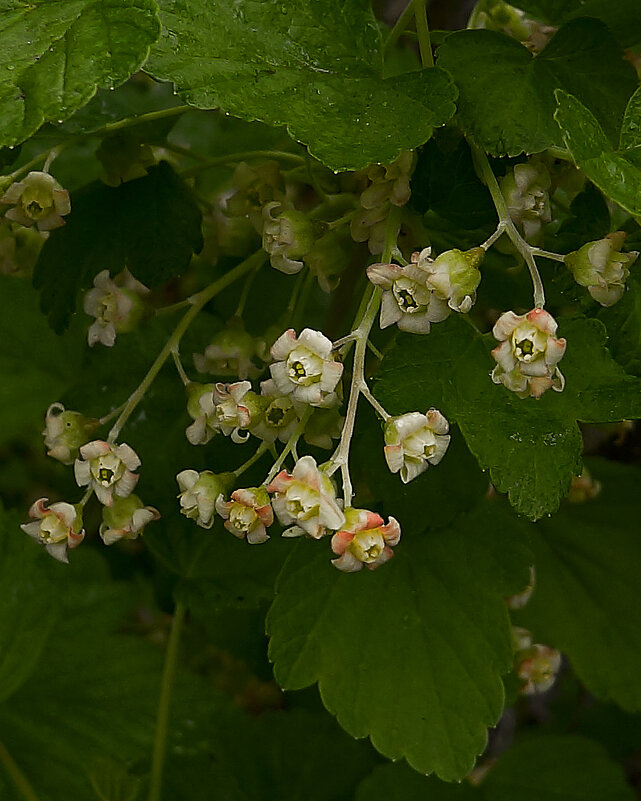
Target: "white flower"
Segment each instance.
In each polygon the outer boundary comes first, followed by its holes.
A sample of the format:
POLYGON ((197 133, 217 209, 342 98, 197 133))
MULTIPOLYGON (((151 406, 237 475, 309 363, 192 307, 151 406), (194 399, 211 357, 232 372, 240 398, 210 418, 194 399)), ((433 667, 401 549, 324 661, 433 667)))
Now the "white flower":
POLYGON ((192 383, 188 385, 187 390, 189 397, 187 409, 194 422, 186 430, 186 436, 192 444, 206 444, 218 431, 231 438, 236 443, 243 442, 250 435, 242 436, 239 430, 248 428, 250 424, 262 411, 261 403, 257 395, 251 391, 251 384, 248 380, 229 384, 220 383, 203 385, 192 383))
POLYGON ((521 225, 526 239, 532 241, 538 238, 544 223, 551 222, 551 209, 548 191, 551 186, 551 178, 546 166, 540 162, 530 162, 517 165, 501 179, 500 184, 511 218, 517 225, 521 225))
POLYGON ((342 527, 345 521, 345 517, 336 500, 335 490, 330 478, 319 470, 312 456, 303 456, 295 465, 291 475, 285 470, 281 471, 267 487, 267 491, 275 494, 272 503, 279 520, 284 525, 295 524, 282 533, 286 537, 294 537, 306 534, 312 538, 319 539, 331 530, 336 530, 342 527))
POLYGON ((136 539, 148 523, 161 517, 159 513, 154 507, 145 506, 135 494, 131 494, 125 498, 114 498, 112 505, 103 507, 103 521, 100 526, 99 533, 104 543, 109 546, 121 539, 136 539))
POLYGON ((520 689, 521 694, 533 695, 545 692, 551 688, 555 682, 561 666, 562 659, 559 651, 548 646, 540 644, 533 644, 517 653, 517 662, 516 673, 523 683, 520 689))
POLYGON ((83 540, 86 532, 82 528, 82 518, 74 505, 64 502, 59 502, 46 506, 47 498, 42 498, 34 502, 29 511, 29 515, 35 521, 21 525, 22 530, 44 546, 50 555, 59 561, 68 563, 67 550, 77 547, 83 540))
POLYGON ((271 355, 277 361, 269 367, 277 393, 284 395, 291 395, 294 401, 298 401, 314 406, 331 406, 336 404, 337 398, 335 390, 343 372, 343 364, 332 359, 332 342, 320 332, 306 327, 297 338, 294 329, 288 329, 276 340, 271 349, 271 355))
POLYGON ((399 472, 403 483, 407 483, 426 470, 430 464, 435 465, 439 463, 447 450, 450 441, 448 420, 437 410, 432 408, 425 414, 413 412, 390 418, 385 422, 384 435, 385 442, 384 453, 389 469, 394 473, 399 472))
POLYGON ((268 494, 264 487, 239 489, 232 492, 230 501, 225 501, 222 493, 217 497, 215 506, 218 513, 225 521, 224 527, 238 538, 246 538, 249 544, 259 544, 270 538, 265 529, 273 523, 273 512, 268 494))
POLYGON ((96 440, 79 447, 80 458, 75 460, 74 467, 75 478, 79 486, 89 485, 94 491, 99 501, 106 506, 112 506, 114 498, 114 494, 120 497, 126 497, 132 493, 140 477, 132 472, 142 463, 133 449, 128 444, 113 445, 101 440, 96 440))
MULTIPOLYGON (((450 310, 446 302, 437 296, 428 283, 429 274, 424 262, 414 262, 404 267, 396 264, 372 264, 367 269, 367 276, 374 285, 382 287, 383 291, 380 313, 380 327, 385 328, 396 323, 400 329, 411 333, 424 334, 429 333, 431 323, 444 320, 449 314, 450 310)), ((424 254, 430 250, 425 248, 424 254)))
POLYGON ((68 193, 49 173, 32 171, 22 181, 13 183, 0 199, 0 204, 9 204, 14 206, 6 212, 5 217, 26 227, 30 227, 36 224, 39 231, 48 231, 64 225, 63 216, 69 214, 71 209, 70 201, 68 193))
POLYGON ((625 283, 629 275, 629 269, 639 255, 635 250, 625 254, 620 251, 627 235, 622 231, 616 231, 599 240, 587 243, 578 250, 567 255, 564 260, 577 282, 588 289, 591 296, 603 306, 611 306, 621 298, 625 290, 625 283))
POLYGON ((211 471, 198 472, 194 470, 188 469, 180 472, 176 477, 177 482, 181 491, 178 496, 182 514, 188 518, 196 521, 199 526, 208 529, 213 526, 216 498, 225 492, 228 485, 228 478, 233 478, 233 474, 215 474, 211 471))
POLYGON ((401 534, 400 523, 391 516, 387 525, 378 514, 364 509, 347 508, 345 512, 345 525, 332 537, 331 544, 332 551, 340 556, 331 562, 340 570, 346 572, 355 572, 361 570, 363 564, 371 570, 391 559, 393 555, 392 547, 399 543, 401 534))
POLYGON ((501 344, 492 350, 492 355, 498 364, 490 374, 494 383, 501 383, 522 398, 529 396, 538 398, 550 388, 560 392, 564 388, 565 380, 557 365, 566 351, 566 340, 554 338, 558 325, 551 315, 542 309, 535 308, 525 315, 517 315, 511 311, 502 314, 493 328, 493 334, 501 344))
POLYGON ((415 253, 412 257, 412 261, 416 260, 417 266, 424 269, 427 274, 427 284, 441 300, 446 301, 449 307, 455 311, 463 313, 468 313, 476 299, 476 291, 481 279, 481 274, 478 268, 485 254, 483 248, 478 247, 465 251, 452 249, 442 253, 435 259, 431 259, 431 248, 427 248, 420 252, 415 260, 415 253))
POLYGON ((299 411, 304 408, 303 404, 294 403, 291 395, 283 395, 279 394, 273 380, 261 381, 261 398, 263 402, 263 411, 250 426, 250 430, 253 435, 269 443, 273 443, 277 439, 284 443, 289 440, 300 420, 299 411))
POLYGON ((143 308, 142 297, 148 294, 150 290, 138 281, 125 269, 115 280, 111 280, 108 269, 102 271, 94 278, 94 288, 86 293, 83 306, 85 313, 97 318, 88 331, 88 345, 92 346, 99 342, 110 347, 114 345, 117 333, 126 333, 134 329, 142 316, 143 308))

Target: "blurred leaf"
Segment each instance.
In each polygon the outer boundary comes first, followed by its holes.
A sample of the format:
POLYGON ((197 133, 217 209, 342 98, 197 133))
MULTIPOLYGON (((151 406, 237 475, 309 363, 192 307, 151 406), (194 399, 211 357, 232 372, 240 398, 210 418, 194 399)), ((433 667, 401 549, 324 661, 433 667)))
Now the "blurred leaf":
POLYGON ((106 268, 114 276, 127 266, 135 278, 151 289, 182 273, 188 266, 193 252, 198 252, 202 248, 201 214, 190 190, 166 162, 148 169, 148 175, 113 188, 99 183, 93 184, 72 197, 72 211, 65 226, 53 231, 44 246, 34 272, 34 286, 42 291, 42 308, 48 314, 52 327, 59 332, 67 326, 70 314, 75 310, 78 291, 87 288, 98 273, 106 268))
POLYGON ((520 399, 504 387, 494 385, 489 376, 493 363, 489 352, 496 343, 492 336, 481 337, 462 318, 454 316, 435 326, 428 337, 399 335, 396 346, 385 358, 375 388, 377 395, 391 414, 436 407, 460 427, 468 446, 483 469, 490 468, 493 483, 500 492, 507 492, 515 510, 533 520, 555 511, 566 492, 572 477, 580 472, 581 436, 576 420, 593 423, 641 418, 641 382, 627 374, 614 362, 605 348, 603 327, 597 320, 561 319, 560 334, 567 337, 568 347, 560 366, 567 380, 563 393, 549 392, 539 399, 520 399))
POLYGON ((513 519, 495 503, 463 518, 451 529, 400 542, 393 560, 375 572, 342 574, 329 563, 330 551, 320 543, 301 542, 288 559, 279 578, 276 598, 267 617, 267 629, 271 637, 269 654, 279 683, 286 689, 300 689, 317 681, 324 705, 353 737, 370 737, 373 745, 390 759, 405 757, 414 768, 425 773, 433 771, 446 780, 463 778, 486 743, 486 726, 496 723, 505 701, 501 677, 512 665, 510 633, 503 596, 524 588, 531 557, 515 530, 513 519))
POLYGON ((637 273, 633 273, 627 281, 627 289, 623 296, 614 306, 602 309, 598 316, 606 326, 609 335, 608 346, 614 357, 624 368, 628 372, 641 378, 641 276, 637 273))
POLYGON ((476 142, 491 154, 499 156, 538 152, 561 142, 560 133, 554 121, 554 90, 561 88, 576 95, 597 117, 609 135, 614 136, 628 99, 637 84, 634 69, 622 60, 619 46, 604 24, 596 20, 581 19, 567 23, 556 33, 542 52, 535 57, 523 45, 503 34, 487 30, 470 30, 454 33, 439 49, 438 64, 451 73, 459 89, 458 118, 461 126, 476 142))
POLYGON ((292 137, 308 146, 311 153, 334 170, 358 169, 372 162, 391 162, 402 149, 415 148, 430 138, 434 126, 443 125, 454 113, 455 90, 447 74, 437 67, 382 79, 382 38, 367 0, 317 0, 313 3, 299 0, 257 4, 244 0, 230 4, 224 0, 195 0, 189 4, 170 0, 160 2, 163 33, 145 68, 157 79, 172 81, 187 102, 201 108, 217 108, 248 120, 258 120, 275 126, 286 125, 292 137))
POLYGON ((149 47, 158 37, 160 30, 156 4, 151 0, 69 0, 63 3, 53 3, 48 0, 31 0, 27 3, 4 0, 0 6, 0 37, 3 43, 0 64, 0 145, 19 143, 34 133, 43 122, 66 118, 91 98, 99 87, 111 88, 124 81, 142 65, 148 53, 149 47))
POLYGON ((434 777, 428 777, 417 773, 404 763, 380 765, 359 785, 354 801, 420 801, 468 801, 481 800, 478 791, 466 782, 458 783, 446 783, 434 777))

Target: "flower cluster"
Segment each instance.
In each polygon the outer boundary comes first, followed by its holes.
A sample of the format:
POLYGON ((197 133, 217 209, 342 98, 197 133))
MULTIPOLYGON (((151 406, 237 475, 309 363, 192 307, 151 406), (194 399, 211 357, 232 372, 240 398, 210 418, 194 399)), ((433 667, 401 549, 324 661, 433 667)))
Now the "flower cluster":
POLYGON ((493 331, 494 337, 501 343, 491 352, 497 364, 491 375, 493 383, 501 383, 522 398, 530 396, 538 399, 545 391, 551 388, 556 391, 563 391, 565 380, 558 367, 558 363, 565 353, 566 339, 556 339, 557 323, 551 315, 542 309, 535 308, 525 315, 518 315, 511 311, 502 314, 494 326, 493 331))

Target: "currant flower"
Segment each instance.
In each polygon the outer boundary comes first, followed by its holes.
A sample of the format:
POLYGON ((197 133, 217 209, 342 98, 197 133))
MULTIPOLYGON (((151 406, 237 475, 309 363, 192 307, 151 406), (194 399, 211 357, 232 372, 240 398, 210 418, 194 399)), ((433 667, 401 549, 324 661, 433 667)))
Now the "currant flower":
POLYGON ((523 683, 519 691, 525 695, 533 695, 545 692, 551 688, 555 682, 561 666, 562 659, 559 651, 548 646, 540 644, 533 644, 517 652, 517 660, 516 673, 523 683))
POLYGON ((497 384, 501 383, 522 398, 530 396, 538 399, 549 388, 559 392, 565 387, 565 380, 557 365, 566 351, 566 339, 555 339, 557 324, 551 315, 542 309, 535 308, 525 315, 517 315, 511 311, 502 314, 493 328, 493 334, 501 344, 492 350, 492 355, 498 364, 491 373, 492 381, 497 384))
POLYGON ((272 443, 278 440, 285 443, 289 440, 300 420, 300 413, 305 405, 293 402, 291 395, 280 395, 272 379, 261 382, 262 413, 253 420, 249 428, 250 433, 268 443, 272 443))
POLYGON ((7 204, 13 206, 5 214, 6 218, 26 227, 36 225, 39 231, 49 231, 65 224, 63 216, 69 214, 71 209, 69 194, 49 173, 32 171, 22 181, 13 183, 0 199, 0 204, 7 204))
POLYGON ((319 539, 329 532, 337 530, 343 526, 345 517, 337 501, 334 485, 329 477, 318 469, 316 462, 311 456, 305 456, 298 460, 291 474, 283 469, 266 488, 268 492, 275 493, 272 504, 281 524, 292 526, 283 532, 283 537, 295 537, 305 535, 319 539))
POLYGON ((441 461, 450 443, 448 420, 437 410, 432 408, 425 414, 413 412, 390 418, 385 422, 384 437, 385 442, 384 453, 389 469, 394 473, 400 472, 402 483, 407 483, 426 470, 430 464, 435 465, 441 461))
POLYGON ((442 253, 435 259, 431 259, 431 248, 428 247, 419 253, 412 256, 412 261, 416 261, 418 267, 425 269, 427 276, 427 284, 439 299, 447 302, 450 309, 463 313, 468 313, 476 299, 476 291, 481 279, 481 274, 478 268, 486 252, 479 246, 466 251, 452 249, 442 253))
POLYGON ((611 306, 621 298, 625 290, 625 283, 629 275, 631 265, 635 262, 639 255, 637 251, 626 253, 620 252, 627 235, 622 231, 616 231, 599 240, 587 243, 578 250, 565 256, 565 262, 577 283, 587 288, 591 296, 603 306, 611 306))
POLYGON ((192 445, 200 445, 208 443, 218 430, 218 422, 215 416, 215 405, 213 397, 214 383, 204 384, 196 382, 191 382, 186 385, 187 399, 187 411, 194 422, 186 428, 185 433, 188 440, 192 445))
POLYGON ((600 481, 592 477, 587 468, 584 468, 580 475, 573 477, 567 497, 567 501, 571 503, 584 503, 597 497, 601 493, 602 485, 600 481))
POLYGON ((85 313, 96 318, 88 330, 88 343, 91 348, 98 342, 110 347, 114 345, 117 333, 126 333, 132 331, 140 321, 144 310, 142 298, 151 291, 134 278, 126 268, 115 280, 111 280, 108 269, 102 271, 94 278, 94 288, 86 293, 83 306, 85 313))
POLYGON ((29 515, 34 521, 20 525, 22 530, 45 547, 49 554, 59 561, 68 563, 67 550, 77 547, 82 541, 85 535, 81 515, 74 505, 64 502, 59 502, 52 504, 47 508, 48 498, 40 498, 29 508, 29 515))
POLYGON ((346 572, 355 572, 360 570, 364 565, 371 570, 391 559, 393 555, 392 547, 398 544, 401 534, 400 523, 391 516, 388 523, 384 524, 383 518, 371 511, 362 509, 348 508, 345 512, 345 525, 332 537, 331 544, 332 551, 340 557, 330 561, 340 570, 346 572))
POLYGON ((177 474, 176 479, 181 491, 178 496, 181 514, 195 521, 198 526, 207 529, 211 528, 214 522, 216 498, 225 493, 235 478, 231 473, 216 474, 208 470, 200 472, 190 469, 186 469, 177 474))
POLYGON ((246 538, 249 544, 259 544, 269 539, 266 529, 273 523, 274 518, 269 496, 265 487, 238 489, 231 493, 230 501, 226 501, 221 493, 216 499, 215 508, 219 515, 225 520, 224 524, 225 528, 238 538, 246 538))
POLYGON ((425 263, 416 261, 404 267, 393 263, 387 264, 379 263, 371 265, 367 268, 367 275, 371 283, 383 289, 380 312, 380 325, 382 329, 396 323, 401 330, 412 333, 421 334, 429 333, 431 323, 444 320, 449 314, 450 310, 446 302, 437 296, 428 283, 429 274, 426 269, 425 263))
POLYGON ((311 249, 316 238, 314 225, 303 212, 295 210, 283 210, 282 204, 278 202, 270 202, 263 207, 263 221, 262 244, 263 248, 270 256, 270 262, 272 267, 286 274, 296 274, 303 268, 303 261, 299 260, 311 249))
POLYGON ((549 197, 549 190, 551 186, 551 179, 547 168, 542 162, 529 162, 517 165, 501 179, 500 184, 510 215, 514 223, 522 226, 525 238, 531 242, 538 238, 542 230, 543 224, 551 222, 551 209, 549 197))
POLYGON ((79 453, 80 446, 86 443, 99 424, 98 420, 87 418, 79 412, 66 410, 62 403, 57 402, 50 405, 45 415, 45 429, 42 433, 47 451, 47 455, 67 465, 73 464, 79 453))
POLYGON ((236 443, 244 442, 249 435, 246 431, 244 435, 239 432, 246 429, 262 415, 263 405, 259 396, 251 390, 251 384, 248 380, 229 384, 215 383, 212 395, 217 428, 226 436, 231 436, 232 441, 236 443))
POLYGON ((122 498, 126 497, 132 493, 140 476, 132 472, 139 467, 141 463, 140 459, 133 449, 127 444, 113 445, 101 440, 95 440, 80 447, 79 452, 81 458, 76 459, 74 466, 75 477, 79 486, 89 485, 93 490, 101 503, 110 507, 114 501, 114 495, 122 498))
MULTIPOLYGON (((294 329, 288 329, 276 340, 271 349, 271 354, 275 362, 270 367, 271 376, 278 393, 292 396, 292 400, 315 406, 334 406, 338 400, 335 390, 343 372, 343 364, 332 359, 332 342, 320 332, 306 327, 297 338, 294 329)), ((271 395, 271 386, 267 385, 266 391, 271 395)))
POLYGON ((242 380, 259 375, 259 371, 252 359, 256 353, 256 343, 254 337, 238 325, 229 325, 220 331, 212 338, 211 342, 205 349, 203 354, 193 353, 194 364, 197 370, 202 373, 210 373, 216 376, 236 376, 242 380))
POLYGON ((105 545, 110 545, 122 539, 136 539, 147 524, 160 518, 160 513, 154 507, 146 506, 134 493, 124 498, 115 497, 112 505, 103 507, 103 521, 100 526, 99 533, 105 545))

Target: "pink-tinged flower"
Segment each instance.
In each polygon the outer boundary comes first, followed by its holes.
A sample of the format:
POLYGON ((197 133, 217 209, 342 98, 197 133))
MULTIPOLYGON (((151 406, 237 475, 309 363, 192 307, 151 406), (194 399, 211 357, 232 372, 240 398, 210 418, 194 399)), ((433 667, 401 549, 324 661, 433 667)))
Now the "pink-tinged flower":
POLYGON ((533 644, 517 653, 517 660, 516 673, 523 682, 519 692, 526 695, 532 695, 545 692, 551 688, 555 682, 562 663, 561 654, 557 650, 542 644, 533 644))
POLYGON ((69 214, 71 209, 69 194, 52 176, 44 172, 32 171, 22 181, 13 183, 0 199, 0 203, 14 206, 5 213, 6 218, 29 228, 35 224, 40 231, 48 231, 64 225, 63 216, 69 214))
POLYGON ((130 332, 138 325, 144 310, 143 297, 151 291, 137 280, 126 269, 115 279, 111 279, 108 270, 101 271, 94 279, 94 288, 88 291, 85 296, 83 306, 85 313, 97 318, 88 330, 88 344, 92 347, 98 342, 110 347, 115 344, 116 334, 130 332))
POLYGON ((557 324, 551 315, 542 309, 536 308, 524 315, 517 315, 511 311, 502 314, 493 328, 493 334, 501 344, 491 351, 497 364, 490 376, 495 384, 501 383, 522 398, 529 396, 539 398, 549 387, 557 391, 562 391, 565 385, 565 380, 557 365, 566 351, 566 339, 555 339, 557 324))
POLYGON ((73 464, 78 455, 80 446, 87 442, 91 434, 95 431, 99 424, 98 420, 88 418, 76 411, 66 410, 63 404, 57 402, 50 405, 45 416, 45 429, 43 434, 47 455, 67 465, 73 464))
POLYGON ((47 498, 42 498, 34 502, 29 511, 29 516, 35 519, 31 522, 21 525, 22 530, 45 547, 49 554, 59 561, 68 563, 67 550, 77 547, 82 541, 85 535, 85 531, 82 527, 82 518, 75 506, 65 502, 56 502, 47 508, 47 498))
POLYGON ((603 306, 611 306, 623 296, 626 281, 629 276, 630 266, 635 262, 639 255, 637 251, 626 253, 620 251, 626 237, 625 231, 616 231, 599 240, 586 243, 580 249, 565 256, 564 261, 578 283, 587 288, 592 297, 603 306))
POLYGON ((271 375, 277 392, 282 395, 291 395, 293 401, 298 401, 314 406, 334 406, 337 402, 336 388, 343 372, 343 364, 332 359, 332 342, 320 332, 305 327, 298 338, 294 329, 288 329, 276 341, 270 350, 275 363, 270 366, 271 375))
POLYGON ((407 483, 426 470, 430 464, 435 465, 439 463, 447 450, 450 441, 448 420, 437 410, 432 408, 425 414, 413 412, 390 418, 385 422, 384 433, 385 444, 384 453, 389 468, 393 473, 400 472, 402 483, 407 483))
POLYGON ((297 537, 305 534, 318 540, 329 531, 335 531, 342 527, 345 521, 345 517, 336 499, 335 489, 331 480, 326 474, 319 470, 312 456, 303 456, 296 464, 291 474, 283 469, 266 488, 268 492, 275 493, 272 503, 279 520, 284 525, 294 524, 282 534, 286 537, 297 537))
POLYGON ((380 312, 380 327, 385 328, 396 323, 400 330, 418 334, 429 334, 431 323, 444 320, 450 312, 447 302, 438 297, 428 283, 429 274, 424 261, 418 262, 419 254, 415 254, 416 261, 404 267, 393 263, 387 264, 379 263, 371 265, 367 268, 367 275, 371 283, 383 289, 380 312))
POLYGON ((107 506, 112 506, 114 499, 114 494, 119 497, 127 497, 132 493, 140 477, 132 471, 140 466, 141 462, 134 450, 128 444, 113 445, 101 440, 95 440, 82 446, 79 450, 81 458, 77 459, 74 464, 74 473, 79 486, 89 485, 93 490, 101 503, 107 506))
POLYGON ((348 508, 345 512, 345 525, 332 537, 331 544, 332 551, 340 556, 331 562, 340 570, 346 572, 360 571, 363 565, 370 569, 374 569, 393 557, 392 547, 398 544, 401 534, 400 523, 391 516, 388 523, 384 524, 383 518, 371 511, 362 509, 348 508))
POLYGON ((273 523, 274 518, 269 496, 264 487, 239 489, 232 492, 230 501, 225 501, 222 493, 216 498, 215 508, 219 515, 225 520, 224 527, 235 536, 242 539, 246 537, 248 544, 259 544, 269 539, 266 529, 273 523))
POLYGON ((188 469, 180 472, 176 477, 177 482, 181 491, 178 496, 182 514, 193 520, 202 528, 209 529, 213 526, 216 500, 218 496, 226 492, 230 484, 234 479, 233 474, 215 474, 208 470, 200 472, 188 469))
POLYGON ((136 494, 131 494, 125 498, 114 498, 113 504, 109 507, 103 507, 103 521, 100 526, 99 532, 104 544, 110 545, 121 539, 136 539, 147 524, 160 518, 160 513, 153 507, 145 506, 136 494))

